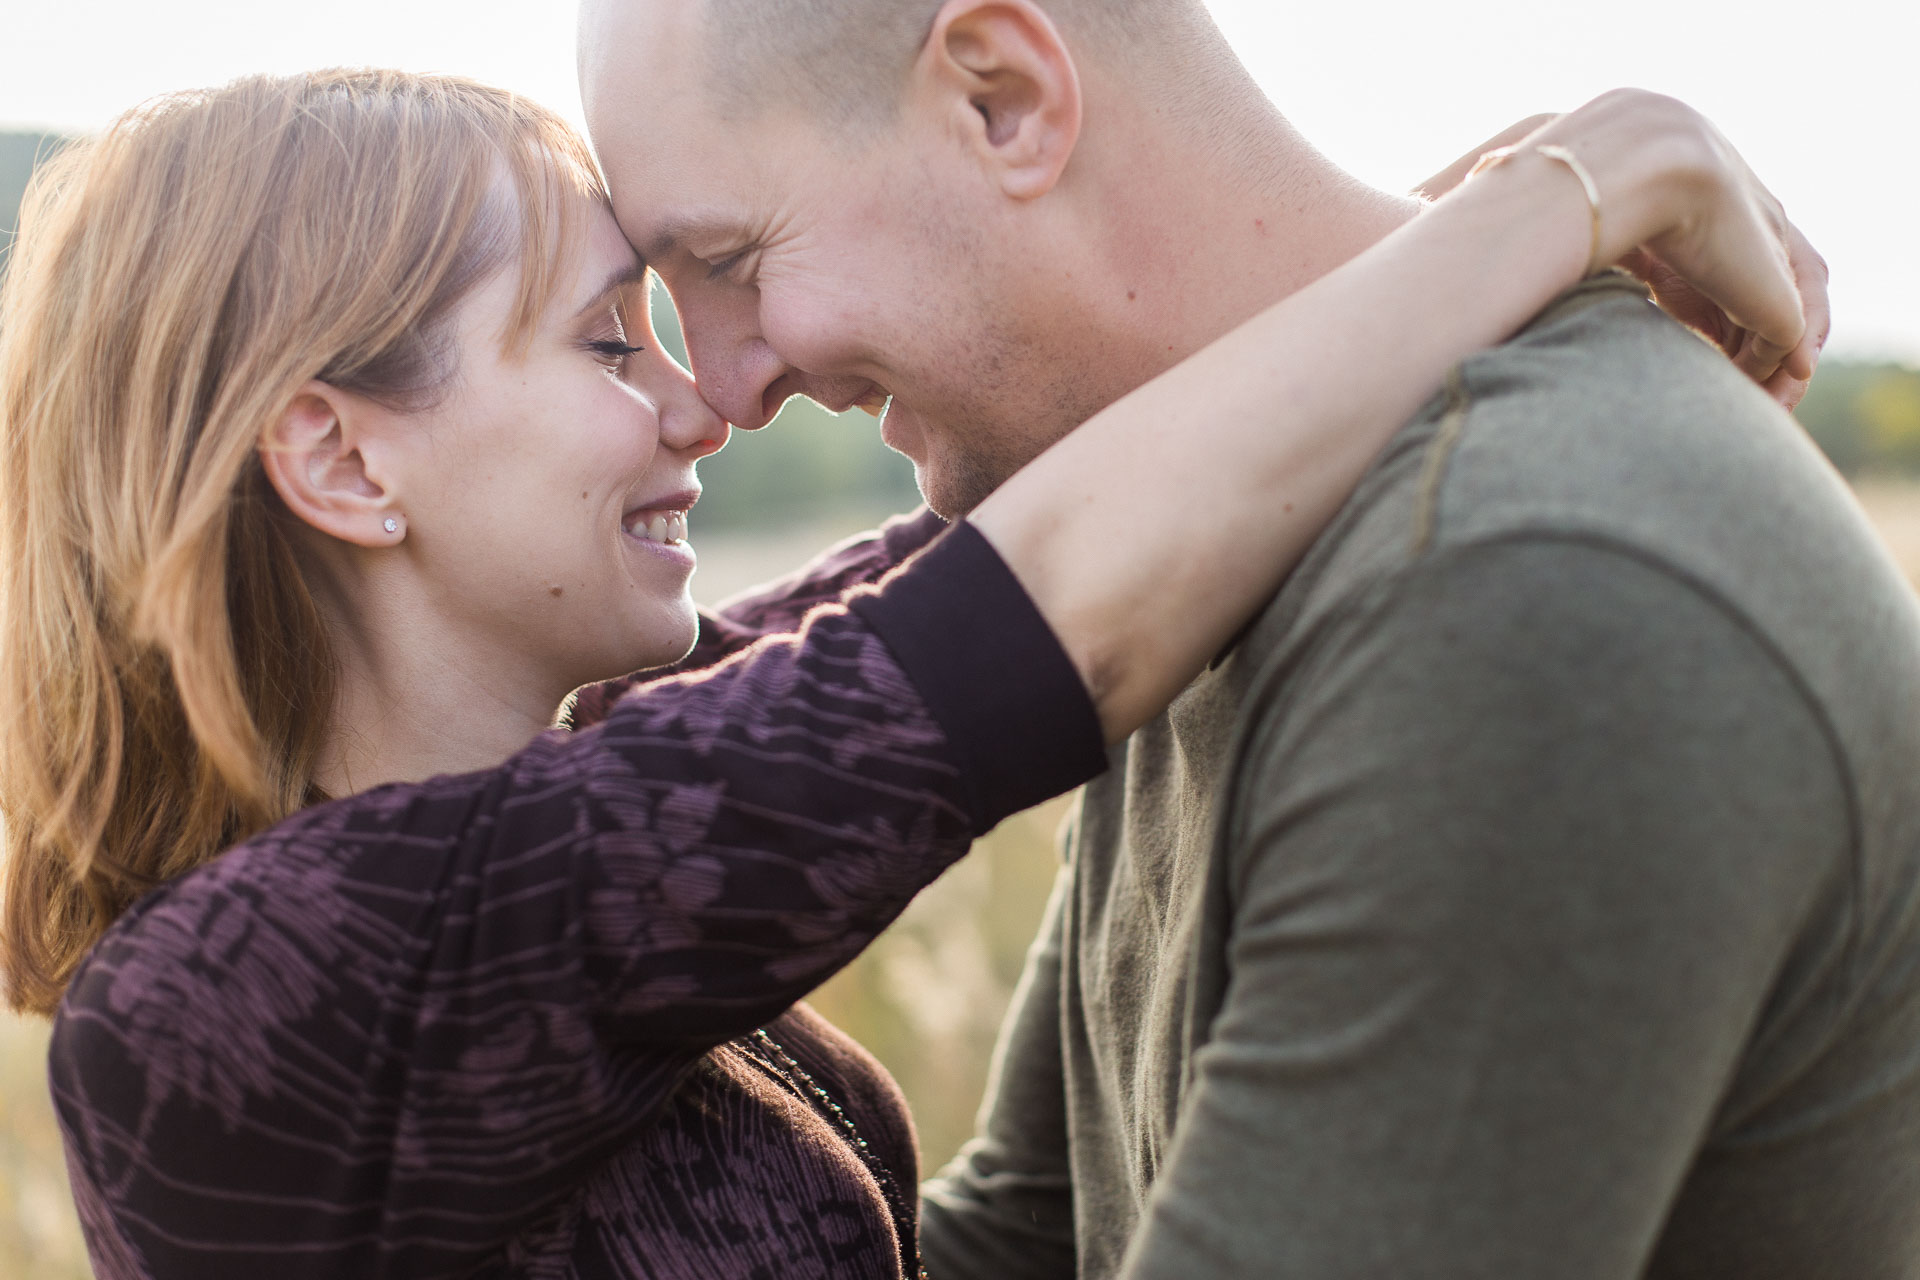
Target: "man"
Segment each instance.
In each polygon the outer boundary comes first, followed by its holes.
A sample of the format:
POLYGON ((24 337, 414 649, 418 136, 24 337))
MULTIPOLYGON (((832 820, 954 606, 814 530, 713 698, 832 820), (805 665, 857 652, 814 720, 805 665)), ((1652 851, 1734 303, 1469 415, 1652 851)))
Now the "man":
MULTIPOLYGON (((1054 899, 1008 1021, 978 1139, 924 1192, 924 1256, 934 1277, 1499 1276, 1869 1277, 1920 1273, 1920 616, 1843 488, 1773 405, 1622 282, 1577 289, 1506 347, 1471 360, 1403 431, 1263 618, 1085 793, 1054 899)), ((791 393, 839 408, 889 402, 884 438, 913 459, 929 503, 954 517, 1101 406, 1363 249, 1415 212, 1412 201, 1362 187, 1312 150, 1260 95, 1195 0, 590 0, 581 32, 584 98, 624 229, 673 288, 705 394, 740 427, 763 426, 791 393)), ((1205 519, 1206 494, 1172 493, 1144 521, 1205 519)))

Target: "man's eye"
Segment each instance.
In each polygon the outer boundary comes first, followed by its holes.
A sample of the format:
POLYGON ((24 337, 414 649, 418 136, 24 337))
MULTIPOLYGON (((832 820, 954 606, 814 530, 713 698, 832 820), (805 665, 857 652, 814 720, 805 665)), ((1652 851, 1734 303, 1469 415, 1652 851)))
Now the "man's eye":
POLYGON ((722 260, 710 263, 708 273, 708 280, 718 280, 724 278, 748 256, 748 250, 742 250, 722 260))

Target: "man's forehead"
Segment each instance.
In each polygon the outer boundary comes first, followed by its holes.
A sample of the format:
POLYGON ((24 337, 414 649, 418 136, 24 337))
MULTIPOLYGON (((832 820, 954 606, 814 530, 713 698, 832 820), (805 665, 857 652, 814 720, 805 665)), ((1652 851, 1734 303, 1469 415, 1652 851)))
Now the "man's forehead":
POLYGON ((584 0, 579 29, 578 70, 583 101, 596 147, 613 153, 642 140, 654 142, 686 133, 707 113, 698 77, 700 25, 695 19, 701 0, 584 0))
MULTIPOLYGON (((591 139, 609 178, 686 183, 730 168, 733 155, 759 141, 751 130, 735 129, 716 107, 699 71, 701 60, 693 51, 671 52, 677 40, 646 29, 637 19, 616 17, 598 24, 583 15, 580 60, 581 87, 591 139)), ((589 0, 590 5, 623 13, 667 6, 662 0, 589 0)))
POLYGON ((592 139, 606 175, 621 229, 645 261, 658 262, 680 249, 733 247, 722 243, 754 232, 792 198, 794 184, 826 163, 825 146, 810 115, 788 111, 737 113, 724 109, 705 81, 707 62, 694 42, 700 39, 705 0, 587 0, 582 12, 582 84, 592 139), (596 51, 587 47, 595 42, 620 47, 596 51))
POLYGON ((645 69, 670 68, 677 62, 683 63, 696 54, 704 25, 701 18, 705 0, 582 0, 578 28, 580 69, 621 73, 645 69))
POLYGON ((786 145, 770 122, 736 127, 732 122, 708 119, 684 127, 629 115, 595 129, 615 213, 633 246, 651 262, 679 248, 715 243, 764 223, 774 208, 785 205, 796 176, 788 162, 797 143, 786 145))

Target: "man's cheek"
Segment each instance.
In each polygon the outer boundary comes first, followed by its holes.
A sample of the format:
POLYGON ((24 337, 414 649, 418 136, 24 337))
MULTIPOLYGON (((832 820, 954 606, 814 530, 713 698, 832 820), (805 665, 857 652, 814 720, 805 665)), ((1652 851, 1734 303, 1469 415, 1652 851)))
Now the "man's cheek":
POLYGON ((828 376, 844 372, 860 358, 861 345, 859 337, 871 319, 871 311, 852 296, 838 289, 811 290, 787 288, 776 291, 763 288, 761 314, 763 337, 785 363, 805 371, 828 376))

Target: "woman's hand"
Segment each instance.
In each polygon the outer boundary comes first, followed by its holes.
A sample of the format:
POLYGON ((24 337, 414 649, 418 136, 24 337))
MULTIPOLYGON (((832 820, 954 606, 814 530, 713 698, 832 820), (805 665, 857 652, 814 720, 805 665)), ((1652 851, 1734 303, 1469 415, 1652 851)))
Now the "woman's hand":
POLYGON ((1805 392, 1830 328, 1826 263, 1719 131, 1699 113, 1672 98, 1637 90, 1617 90, 1524 135, 1507 163, 1558 164, 1534 150, 1543 144, 1567 147, 1591 174, 1600 193, 1600 262, 1618 263, 1648 282, 1663 309, 1716 343, 1775 398, 1791 409, 1805 392))

